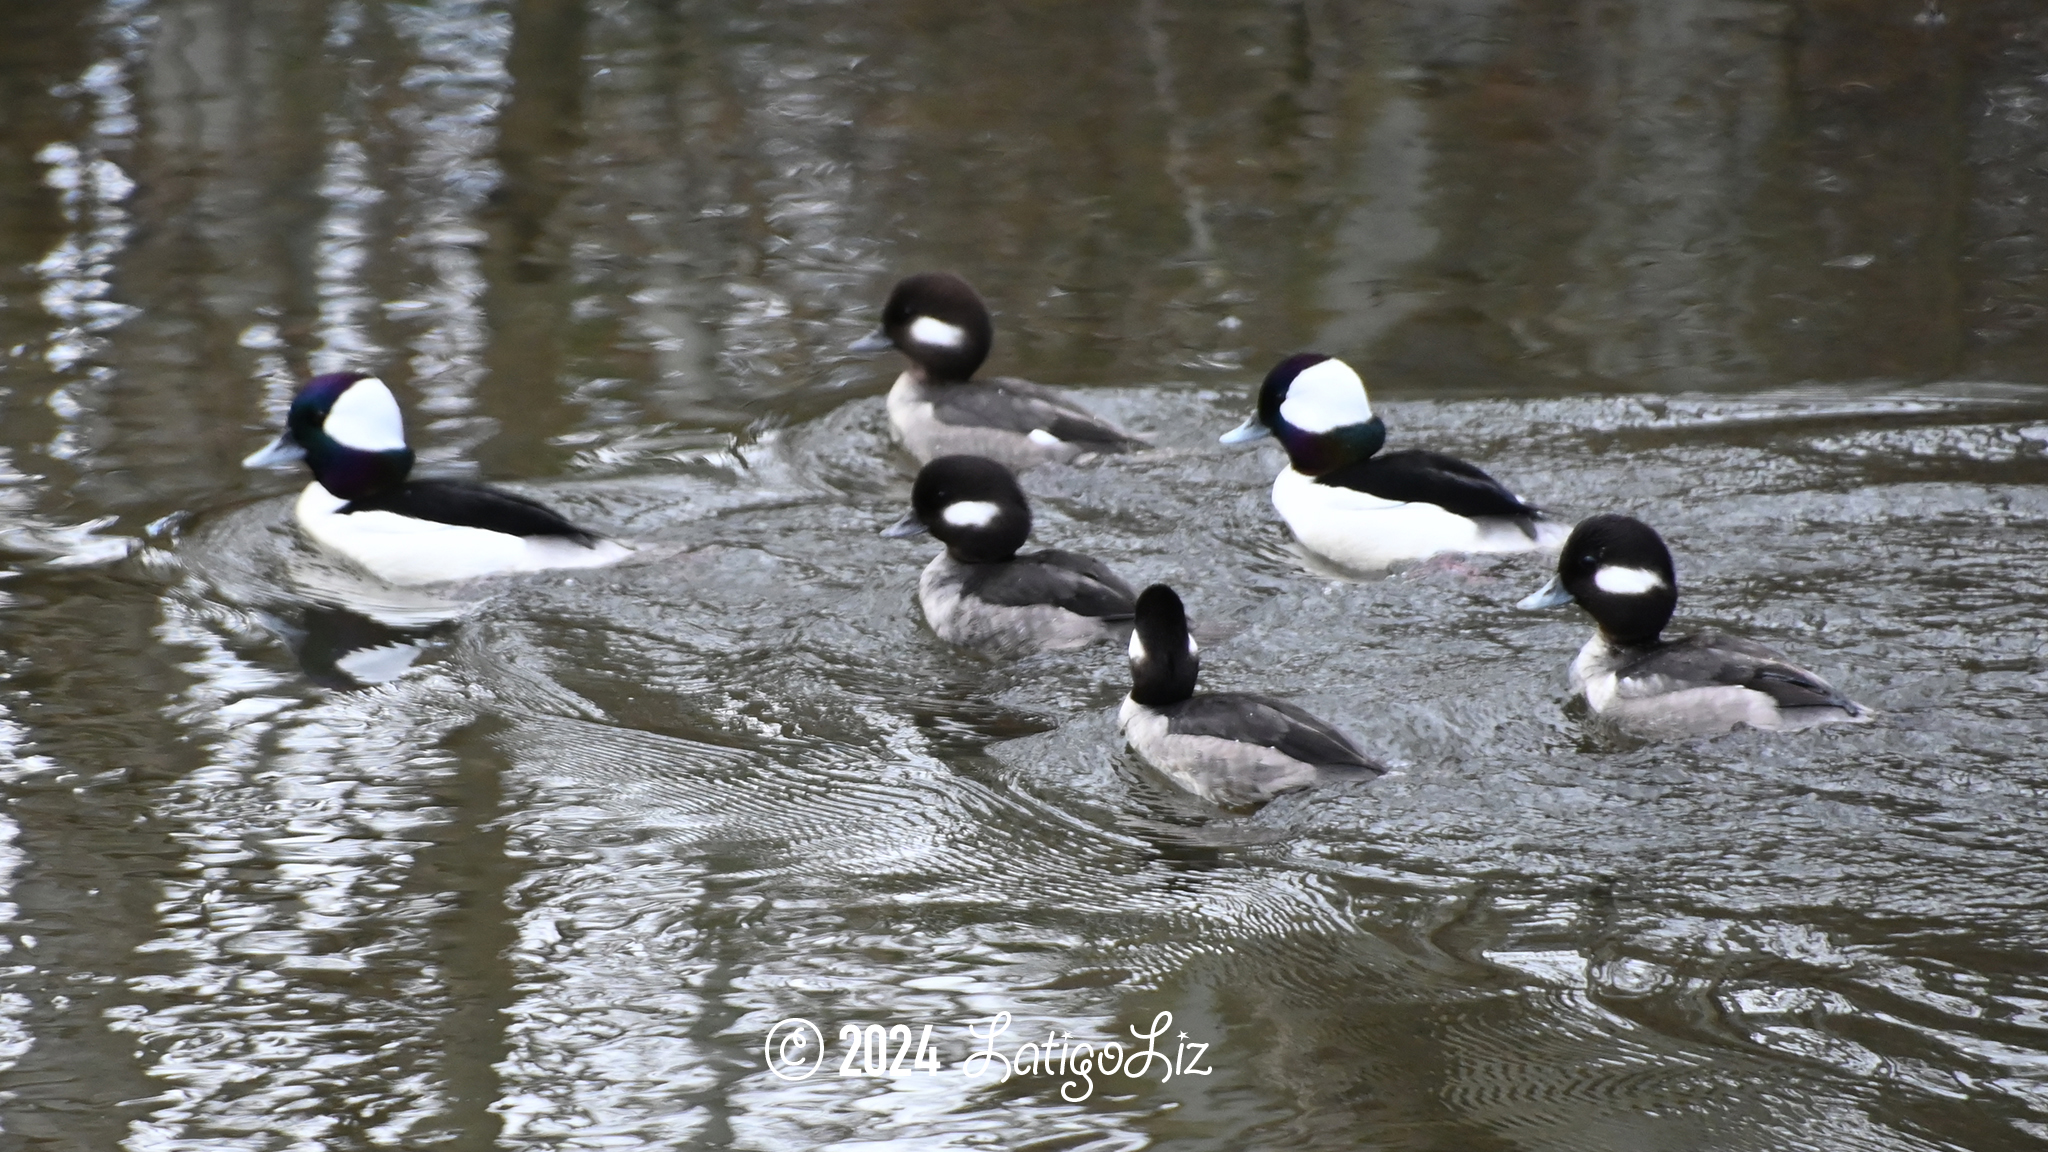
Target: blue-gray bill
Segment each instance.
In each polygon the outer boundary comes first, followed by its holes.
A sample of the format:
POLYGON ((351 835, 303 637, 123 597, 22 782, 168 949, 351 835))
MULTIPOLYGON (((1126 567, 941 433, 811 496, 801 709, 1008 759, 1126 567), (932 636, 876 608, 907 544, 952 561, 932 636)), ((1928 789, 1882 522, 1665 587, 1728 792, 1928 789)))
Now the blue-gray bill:
POLYGON ((1219 442, 1225 444, 1238 444, 1252 442, 1272 435, 1272 430, 1262 423, 1257 416, 1253 415, 1245 420, 1241 425, 1219 437, 1219 442))
POLYGON ((882 531, 883 536, 891 538, 905 538, 927 533, 927 526, 919 521, 914 512, 905 515, 901 519, 882 531))
POLYGON ((884 331, 878 330, 861 338, 849 346, 848 351, 859 353, 869 353, 885 351, 893 347, 893 342, 884 331))
POLYGON ((242 462, 245 468, 252 469, 278 467, 304 460, 306 453, 287 430, 280 434, 275 441, 244 458, 242 462))
POLYGON ((1554 576, 1538 590, 1518 602, 1516 606, 1520 609, 1529 610, 1545 609, 1559 607, 1572 602, 1574 597, 1563 586, 1561 577, 1554 576))

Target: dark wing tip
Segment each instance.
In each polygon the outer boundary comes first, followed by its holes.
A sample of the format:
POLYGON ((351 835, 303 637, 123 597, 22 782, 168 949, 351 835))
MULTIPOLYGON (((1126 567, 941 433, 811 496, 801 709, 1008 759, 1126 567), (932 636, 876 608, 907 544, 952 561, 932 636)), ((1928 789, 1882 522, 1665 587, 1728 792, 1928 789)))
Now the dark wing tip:
POLYGON ((1317 764, 1318 782, 1331 783, 1352 780, 1379 778, 1389 772, 1387 767, 1368 758, 1361 757, 1357 763, 1327 764, 1317 764))

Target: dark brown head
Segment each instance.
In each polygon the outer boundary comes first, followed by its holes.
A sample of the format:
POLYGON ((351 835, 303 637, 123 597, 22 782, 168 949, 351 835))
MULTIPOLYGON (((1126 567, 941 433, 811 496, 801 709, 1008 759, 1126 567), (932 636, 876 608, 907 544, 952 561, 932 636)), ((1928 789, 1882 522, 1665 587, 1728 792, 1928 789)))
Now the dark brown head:
POLYGON ((1638 646, 1655 643, 1675 610, 1677 591, 1673 559, 1661 537, 1647 525, 1626 515, 1602 514, 1583 520, 1574 529, 1560 554, 1557 575, 1542 589, 1520 602, 1522 608, 1547 608, 1575 601, 1593 616, 1604 634, 1615 643, 1638 646))
POLYGON ((881 330, 854 346, 858 351, 894 346, 916 363, 933 383, 959 383, 968 381, 988 356, 993 340, 992 322, 980 296, 964 279, 951 273, 931 272, 907 276, 896 285, 883 309, 881 330))
POLYGON ((1190 633, 1184 606, 1175 591, 1163 584, 1154 584, 1142 590, 1135 604, 1135 624, 1128 654, 1133 683, 1130 697, 1139 704, 1156 708, 1188 699, 1194 694, 1199 670, 1199 650, 1190 633))
POLYGON ((1000 463, 980 456, 955 455, 936 458, 923 466, 912 488, 912 511, 884 533, 895 537, 928 532, 946 544, 951 557, 963 563, 996 563, 1011 560, 1030 535, 1031 515, 1026 497, 1011 472, 1000 463))

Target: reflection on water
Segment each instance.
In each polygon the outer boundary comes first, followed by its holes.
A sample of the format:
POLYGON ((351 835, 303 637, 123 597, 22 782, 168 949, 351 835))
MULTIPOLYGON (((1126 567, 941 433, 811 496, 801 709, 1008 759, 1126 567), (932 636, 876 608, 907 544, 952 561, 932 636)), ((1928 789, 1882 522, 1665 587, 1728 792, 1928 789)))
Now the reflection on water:
POLYGON ((2048 1139, 2041 772, 2048 400, 2038 120, 2048 105, 2048 18, 2029 4, 1614 3, 865 5, 522 0, 509 3, 0 4, 0 846, 0 1131, 49 1148, 1080 1146, 1548 1148, 2025 1148, 2048 1139), (924 554, 878 537, 909 488, 878 401, 894 368, 845 354, 898 274, 935 266, 967 274, 998 311, 994 369, 1073 386, 1157 451, 1027 478, 1042 539, 1179 588, 1212 626, 1204 683, 1282 694, 1355 734, 1399 773, 1226 815, 1172 790, 1116 743, 1122 656, 1108 646, 1002 666, 947 648, 923 629, 912 591, 924 554), (1351 584, 1304 571, 1266 499, 1278 454, 1217 449, 1271 359, 1311 344, 1362 367, 1397 442, 1468 454, 1562 516, 1625 510, 1665 533, 1686 586, 1679 624, 1717 624, 1774 643, 1885 714, 1869 728, 1643 746, 1592 726, 1562 685, 1585 620, 1514 613, 1541 562, 1499 556, 1351 584), (399 391, 425 471, 509 480, 643 549, 621 568, 426 590, 386 590, 307 548, 287 525, 289 480, 239 470, 307 373, 375 369, 399 391), (1208 1075, 1101 1079, 1083 1099, 1052 1074, 967 1078, 968 1025, 1012 1014, 1004 1048, 1130 1041, 1164 1012, 1207 1052, 1208 1075), (839 1076, 840 1024, 933 1026, 940 1072, 839 1076), (790 1017, 816 1021, 833 1059, 803 1081, 766 1070, 763 1040, 790 1017))

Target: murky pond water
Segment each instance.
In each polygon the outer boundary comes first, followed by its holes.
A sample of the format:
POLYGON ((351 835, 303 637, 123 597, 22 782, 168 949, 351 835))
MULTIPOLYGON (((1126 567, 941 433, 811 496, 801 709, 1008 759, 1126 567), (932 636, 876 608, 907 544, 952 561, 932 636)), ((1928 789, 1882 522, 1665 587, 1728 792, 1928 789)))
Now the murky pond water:
POLYGON ((2048 710, 2048 242, 2048 13, 2023 0, 1046 4, 109 0, 0 6, 0 888, 0 1144, 55 1149, 898 1147, 2020 1149, 2048 1144, 2048 710), (1156 449, 1027 475, 1040 539, 1180 587, 1204 633, 1206 685, 1274 692, 1340 724, 1398 772, 1233 814, 1176 793, 1119 746, 1113 712, 1129 681, 1113 645, 1003 665, 945 647, 923 627, 913 589, 931 544, 880 538, 910 487, 879 401, 898 363, 849 355, 896 275, 930 267, 967 274, 997 309, 995 370, 1071 386, 1156 449), (1306 568, 1266 500, 1279 453, 1219 448, 1267 364, 1310 346, 1359 364, 1397 442, 1466 454, 1565 517, 1624 510, 1657 525, 1679 556, 1682 624, 1720 624, 1774 643, 1884 714, 1871 726, 1642 745, 1593 725, 1563 684, 1586 619, 1511 608, 1546 575, 1535 557, 1484 558, 1344 582, 1306 568), (386 589, 310 550, 287 522, 296 478, 240 470, 305 375, 360 365, 394 384, 426 468, 515 484, 642 548, 625 567, 440 588, 386 589), (830 1050, 814 1074, 769 1063, 800 1018, 830 1050))

